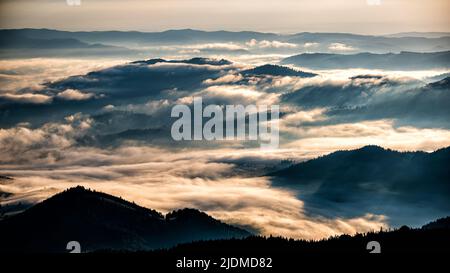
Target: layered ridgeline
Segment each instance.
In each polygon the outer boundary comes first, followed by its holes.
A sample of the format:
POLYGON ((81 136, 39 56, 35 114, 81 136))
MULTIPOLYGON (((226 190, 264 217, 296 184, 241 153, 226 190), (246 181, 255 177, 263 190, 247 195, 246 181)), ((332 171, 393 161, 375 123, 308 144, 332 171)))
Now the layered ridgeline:
POLYGON ((5 29, 0 31, 0 54, 1 58, 24 57, 53 56, 117 56, 136 57, 151 53, 159 55, 163 52, 173 54, 171 50, 164 49, 161 45, 169 45, 180 46, 181 53, 186 53, 185 46, 194 45, 194 52, 201 54, 246 54, 250 52, 259 53, 274 53, 295 54, 303 52, 317 52, 340 53, 372 52, 379 53, 407 51, 422 52, 433 52, 450 50, 450 34, 430 35, 426 33, 417 33, 411 37, 401 35, 397 37, 362 35, 343 33, 310 33, 282 34, 247 31, 236 32, 228 31, 205 31, 188 29, 172 30, 159 32, 115 31, 83 31, 75 32, 46 29, 5 29), (198 47, 199 44, 209 44, 205 47, 198 47))
POLYGON ((442 69, 450 69, 450 51, 443 51, 441 52, 424 53, 412 52, 389 53, 383 54, 366 53, 350 54, 313 53, 305 53, 289 57, 282 60, 281 63, 286 64, 290 64, 313 69, 341 69, 356 68, 375 69, 398 70, 442 69))
POLYGON ((388 216, 388 220, 393 226, 408 225, 416 225, 447 215, 450 210, 450 171, 448 167, 450 160, 450 147, 444 148, 431 153, 421 152, 400 152, 382 148, 377 146, 366 146, 359 149, 347 151, 338 151, 321 157, 297 164, 285 169, 270 174, 274 185, 297 190, 301 200, 305 201, 305 210, 310 213, 322 215, 329 217, 341 216, 353 217, 370 213, 388 216))
POLYGON ((41 39, 45 40, 58 39, 75 39, 89 43, 107 43, 111 44, 125 42, 136 44, 160 44, 175 43, 184 44, 194 42, 246 42, 251 39, 260 40, 266 40, 270 41, 274 40, 302 45, 309 42, 309 47, 314 45, 320 49, 324 46, 327 47, 329 43, 333 43, 340 42, 355 48, 361 48, 397 51, 400 48, 410 48, 409 50, 420 49, 430 51, 448 50, 448 42, 450 38, 450 33, 442 33, 439 35, 427 35, 430 33, 417 33, 413 35, 406 34, 395 37, 391 36, 384 36, 362 35, 346 33, 315 33, 305 32, 293 34, 281 34, 250 31, 241 31, 237 32, 229 31, 207 31, 188 29, 170 30, 159 32, 115 31, 81 31, 75 32, 54 30, 50 29, 5 29, 0 31, 0 36, 7 38, 20 37, 25 37, 31 39, 41 39))
POLYGON ((67 252, 66 246, 69 241, 78 241, 81 245, 83 251, 93 251, 102 249, 129 250, 148 250, 201 240, 240 238, 246 237, 252 234, 244 230, 221 222, 196 209, 184 209, 171 212, 164 216, 158 212, 107 194, 93 191, 78 186, 67 190, 52 197, 38 204, 19 214, 0 221, 0 252, 67 252))

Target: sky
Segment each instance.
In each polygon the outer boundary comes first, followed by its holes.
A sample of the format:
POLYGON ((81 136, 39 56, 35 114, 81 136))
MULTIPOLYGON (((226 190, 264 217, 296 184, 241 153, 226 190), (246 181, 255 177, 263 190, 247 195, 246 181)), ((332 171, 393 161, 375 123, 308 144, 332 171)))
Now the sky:
POLYGON ((151 0, 147 1, 143 0, 82 0, 79 6, 68 5, 66 1, 77 1, 73 0, 0 0, 0 28, 47 28, 67 30, 123 30, 156 31, 189 28, 207 30, 230 30, 234 31, 247 30, 287 33, 308 31, 315 32, 346 32, 368 34, 384 34, 413 31, 426 32, 446 32, 450 30, 450 18, 447 14, 450 10, 450 1, 446 0, 279 0, 275 1, 259 0, 151 0))

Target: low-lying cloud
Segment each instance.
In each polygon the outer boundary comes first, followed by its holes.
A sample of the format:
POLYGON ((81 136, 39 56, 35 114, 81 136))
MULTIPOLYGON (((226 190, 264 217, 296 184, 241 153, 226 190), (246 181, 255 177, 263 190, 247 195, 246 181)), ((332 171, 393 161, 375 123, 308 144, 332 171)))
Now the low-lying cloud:
MULTIPOLYGON (((369 70, 312 71, 320 75, 310 78, 293 76, 247 75, 243 71, 253 68, 252 64, 280 58, 263 55, 239 55, 239 63, 231 63, 224 60, 198 59, 179 61, 149 60, 115 65, 79 63, 69 67, 68 62, 33 60, 34 68, 21 61, 2 62, 1 80, 8 83, 1 90, 0 167, 0 174, 12 176, 15 183, 0 183, 0 190, 13 194, 1 200, 3 206, 19 202, 36 202, 64 189, 78 184, 123 197, 139 204, 166 212, 176 208, 191 207, 201 209, 226 222, 247 227, 265 234, 281 235, 297 238, 316 239, 344 233, 362 232, 389 226, 389 215, 374 214, 370 211, 360 211, 351 217, 344 214, 312 214, 305 210, 305 202, 294 188, 274 187, 269 179, 263 175, 296 162, 309 159, 341 149, 357 148, 370 144, 403 151, 414 150, 432 151, 450 145, 447 103, 449 94, 445 81, 429 85, 421 81, 421 76, 436 74, 436 71, 419 74, 369 70), (176 143, 170 139, 170 110, 176 103, 191 104, 193 96, 201 96, 204 102, 210 104, 280 104, 280 149, 266 153, 245 143, 206 142, 176 143), (23 81, 14 83, 15 76, 23 81)), ((287 43, 254 40, 245 45, 222 43, 182 48, 186 50, 240 50, 240 47, 292 49, 297 47, 287 43)), ((335 45, 337 50, 348 50, 347 45, 335 45)), ((312 43, 302 47, 312 48, 320 45, 312 43)), ((326 204, 317 204, 321 209, 326 210, 326 204)))

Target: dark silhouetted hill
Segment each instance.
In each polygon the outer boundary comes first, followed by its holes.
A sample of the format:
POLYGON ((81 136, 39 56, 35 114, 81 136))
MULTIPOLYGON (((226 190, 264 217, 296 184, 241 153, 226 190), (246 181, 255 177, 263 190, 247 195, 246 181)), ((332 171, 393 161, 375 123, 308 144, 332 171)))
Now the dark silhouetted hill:
POLYGON ((307 77, 311 77, 318 76, 316 75, 318 74, 301 71, 295 70, 291 68, 283 66, 268 64, 260 66, 259 66, 252 69, 246 70, 242 72, 243 74, 248 75, 260 75, 281 76, 288 76, 307 77))
POLYGON ((447 215, 450 210, 450 171, 448 167, 450 160, 450 146, 430 153, 424 152, 400 152, 375 146, 366 146, 360 149, 345 151, 338 151, 321 157, 296 164, 284 169, 269 174, 273 186, 284 187, 295 191, 304 203, 304 209, 307 214, 320 215, 331 218, 338 217, 358 217, 368 213, 386 216, 390 225, 396 227, 403 225, 418 226, 424 222, 447 215))
POLYGON ((287 183, 302 184, 320 182, 319 192, 323 194, 335 194, 335 198, 344 197, 350 188, 354 191, 363 191, 371 188, 375 190, 380 187, 385 191, 403 193, 409 192, 422 193, 438 192, 450 196, 450 170, 448 166, 450 159, 450 147, 444 148, 431 153, 421 152, 400 152, 382 148, 378 146, 366 146, 359 149, 347 151, 338 151, 315 159, 300 163, 271 174, 271 176, 285 178, 287 183))
POLYGON ((225 59, 204 58, 202 57, 196 57, 191 59, 183 60, 167 60, 159 58, 155 59, 141 60, 132 62, 132 63, 137 64, 143 64, 152 65, 158 63, 184 63, 188 64, 207 65, 228 65, 232 64, 232 62, 225 59))
POLYGON ((70 241, 79 241, 84 251, 92 251, 101 249, 144 250, 173 246, 177 244, 201 240, 237 238, 249 236, 249 232, 223 223, 198 210, 190 209, 177 210, 164 216, 157 211, 145 208, 116 197, 103 193, 88 190, 79 186, 67 190, 52 197, 34 206, 19 214, 0 221, 0 252, 66 252, 66 244, 70 241))
POLYGON ((443 89, 450 90, 450 77, 445 77, 444 79, 434 82, 430 83, 425 87, 428 87, 430 89, 443 89))
POLYGON ((317 241, 297 240, 279 237, 270 237, 252 236, 242 239, 217 240, 197 242, 179 245, 168 250, 160 250, 152 252, 158 254, 163 253, 176 256, 203 254, 207 253, 212 256, 225 256, 230 255, 236 257, 249 255, 259 257, 274 257, 281 258, 287 256, 290 260, 294 255, 305 254, 359 254, 369 253, 366 247, 368 242, 373 241, 379 242, 381 247, 381 253, 426 253, 440 252, 444 253, 448 252, 448 246, 450 242, 450 232, 449 221, 450 217, 446 217, 426 225, 422 228, 415 229, 404 226, 398 229, 393 230, 372 232, 353 235, 355 236, 345 235, 337 236, 317 241), (436 223, 446 223, 437 225, 436 223))
POLYGON ((435 221, 429 223, 423 226, 422 227, 423 230, 432 230, 443 229, 450 230, 450 215, 449 217, 441 218, 435 221))

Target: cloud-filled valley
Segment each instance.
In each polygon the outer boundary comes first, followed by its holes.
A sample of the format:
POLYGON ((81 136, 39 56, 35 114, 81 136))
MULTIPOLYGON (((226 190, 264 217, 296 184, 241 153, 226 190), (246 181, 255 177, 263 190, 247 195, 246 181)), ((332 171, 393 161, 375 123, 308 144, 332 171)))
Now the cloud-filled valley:
MULTIPOLYGON (((362 177, 351 172, 351 168, 369 168, 375 166, 395 171, 390 162, 400 162, 397 170, 405 174, 410 166, 435 174, 431 166, 438 150, 450 146, 450 100, 448 38, 414 38, 417 43, 406 43, 412 39, 375 36, 305 33, 289 35, 243 32, 213 32, 127 33, 115 34, 106 32, 96 35, 86 32, 74 33, 50 31, 24 30, 18 34, 34 39, 75 39, 88 44, 101 44, 130 49, 126 54, 117 51, 106 58, 103 54, 43 57, 39 54, 30 59, 1 57, 0 66, 0 197, 2 208, 9 213, 22 208, 16 205, 34 203, 64 189, 78 184, 132 200, 141 205, 164 212, 183 207, 198 208, 219 219, 266 235, 273 234, 296 238, 317 239, 337 234, 361 232, 402 224, 416 225, 444 215, 449 209, 448 188, 448 171, 431 182, 441 185, 441 192, 424 185, 423 176, 411 182, 420 190, 409 195, 411 189, 389 184, 398 180, 385 178, 379 172, 362 177), (264 151, 253 141, 175 141, 170 137, 173 105, 184 104, 193 107, 193 97, 202 97, 204 104, 231 105, 280 105, 280 149, 264 151), (371 146, 382 162, 367 160, 367 165, 359 166, 353 162, 333 161, 322 166, 312 159, 341 150, 359 149, 367 144, 405 152, 401 154, 371 146), (383 53, 419 49, 425 52, 440 51, 437 58, 410 60, 424 63, 422 67, 403 69, 396 58, 392 67, 392 54, 383 53), (364 51, 379 53, 379 66, 370 67, 347 65, 339 61, 364 51), (348 170, 347 176, 330 175, 301 177, 304 168, 313 173, 308 164, 324 170, 328 166, 348 170), (308 52, 328 52, 336 58, 328 63, 312 59, 304 62, 309 55, 295 55, 308 52), (376 41, 386 45, 373 52, 371 45, 376 41), (286 62, 288 56, 301 57, 297 62, 286 62), (407 164, 409 156, 420 161, 407 164), (421 198, 433 198, 428 202, 416 202, 421 198), (414 157, 412 151, 421 151, 414 157)), ((36 43, 26 39, 8 40, 13 31, 1 30, 0 56, 18 44, 36 43)), ((87 46, 86 52, 99 48, 87 46)), ((40 42, 42 49, 48 43, 40 42)), ((358 61, 350 59, 350 65, 358 61)), ((60 42, 61 49, 67 44, 60 42)))

